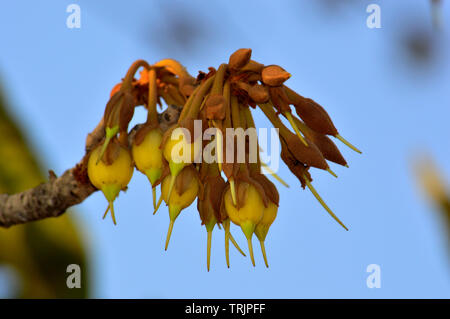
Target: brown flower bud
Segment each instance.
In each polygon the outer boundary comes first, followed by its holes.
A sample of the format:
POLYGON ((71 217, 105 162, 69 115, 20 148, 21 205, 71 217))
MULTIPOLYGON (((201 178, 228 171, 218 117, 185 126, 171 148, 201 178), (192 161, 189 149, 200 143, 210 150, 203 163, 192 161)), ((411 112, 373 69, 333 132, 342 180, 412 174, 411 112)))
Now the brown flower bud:
POLYGON ((279 86, 283 84, 286 80, 290 78, 291 75, 278 65, 272 65, 265 67, 262 71, 262 80, 264 84, 271 86, 279 86))
POLYGON ((199 195, 198 202, 197 201, 199 214, 203 225, 208 224, 215 219, 217 223, 222 221, 222 217, 220 213, 220 208, 223 192, 225 189, 226 184, 222 177, 219 175, 214 177, 206 176, 202 197, 201 199, 199 195))
POLYGON ((309 174, 308 169, 304 164, 299 162, 289 150, 287 146, 285 141, 282 139, 280 139, 281 145, 281 157, 282 159, 286 164, 292 173, 297 177, 300 182, 303 189, 305 189, 306 185, 305 175, 309 180, 310 181, 312 181, 311 175, 309 174))
POLYGON ((269 87, 270 98, 271 98, 273 104, 276 108, 279 113, 289 112, 290 114, 291 110, 291 109, 289 105, 289 101, 284 91, 281 87, 269 87))
POLYGON ((240 69, 249 63, 251 56, 252 50, 250 49, 239 49, 236 51, 230 56, 228 65, 230 70, 235 71, 240 69))
POLYGON ((325 159, 320 151, 314 143, 310 140, 306 139, 308 146, 305 146, 297 136, 290 132, 288 134, 284 134, 282 137, 285 141, 289 150, 296 159, 303 164, 325 170, 329 167, 325 159))
POLYGON ((348 165, 345 159, 342 155, 337 147, 332 140, 325 135, 311 130, 305 134, 318 148, 323 155, 325 159, 336 163, 344 166, 348 165))
POLYGON ((284 87, 285 91, 291 103, 294 104, 296 111, 298 115, 310 128, 319 133, 335 136, 339 133, 338 132, 332 121, 330 117, 323 107, 311 99, 303 97, 294 91, 285 86, 284 87))

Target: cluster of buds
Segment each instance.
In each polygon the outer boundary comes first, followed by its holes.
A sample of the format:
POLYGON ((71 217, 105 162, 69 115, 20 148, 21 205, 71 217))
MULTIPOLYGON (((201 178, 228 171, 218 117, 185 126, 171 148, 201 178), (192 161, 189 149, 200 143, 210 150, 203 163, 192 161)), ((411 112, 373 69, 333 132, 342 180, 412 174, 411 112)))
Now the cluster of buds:
MULTIPOLYGON (((258 238, 266 266, 268 265, 264 242, 270 227, 276 217, 279 205, 279 194, 274 184, 263 174, 262 169, 269 167, 260 160, 258 141, 244 135, 244 153, 241 159, 233 151, 239 137, 235 135, 230 139, 221 132, 231 130, 256 128, 251 111, 259 107, 278 131, 281 145, 281 158, 300 182, 303 188, 308 187, 333 218, 346 229, 345 225, 338 219, 325 203, 311 184, 310 168, 324 169, 334 175, 326 161, 348 166, 337 147, 327 135, 337 138, 353 149, 359 151, 339 135, 327 112, 317 103, 298 94, 283 84, 291 75, 278 65, 266 66, 251 59, 251 49, 239 49, 230 56, 228 63, 221 64, 217 69, 210 68, 208 73, 200 72, 195 79, 176 60, 166 59, 151 65, 142 60, 136 61, 130 68, 122 82, 114 87, 104 113, 105 137, 87 156, 87 173, 92 184, 103 192, 109 204, 104 216, 110 211, 115 224, 113 202, 121 190, 125 190, 135 168, 147 176, 152 188, 154 213, 158 210, 163 200, 168 207, 170 220, 165 247, 167 249, 175 221, 182 210, 190 206, 197 198, 197 206, 202 225, 207 229, 207 267, 209 271, 210 263, 212 232, 216 225, 224 229, 226 261, 229 268, 229 241, 245 256, 230 233, 231 222, 240 227, 247 239, 251 262, 255 265, 252 244, 253 233, 258 238), (181 109, 177 123, 167 128, 161 126, 158 120, 157 105, 163 106, 162 99, 168 107, 173 105, 181 109), (148 112, 147 121, 130 132, 128 127, 133 115, 135 106, 144 105, 148 112), (206 148, 214 153, 214 161, 201 161, 206 148), (161 184, 161 196, 157 202, 156 187, 161 184), (203 137, 209 134, 211 143, 206 144, 203 137), (194 125, 201 122, 201 131, 197 132, 194 125), (255 157, 250 151, 256 147, 258 151, 255 157), (135 75, 141 67, 140 77, 135 80, 135 75), (282 122, 284 117, 290 128, 282 122)), ((272 171, 271 175, 285 185, 283 180, 272 171)))

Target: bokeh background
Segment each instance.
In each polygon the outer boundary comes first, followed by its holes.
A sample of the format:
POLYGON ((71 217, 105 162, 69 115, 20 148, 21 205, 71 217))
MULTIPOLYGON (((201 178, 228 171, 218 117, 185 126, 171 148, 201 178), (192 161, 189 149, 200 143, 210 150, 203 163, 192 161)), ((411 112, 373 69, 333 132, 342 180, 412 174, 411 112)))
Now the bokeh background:
MULTIPOLYGON (((350 229, 347 233, 331 219, 307 190, 302 190, 294 176, 283 165, 278 172, 291 187, 278 186, 281 198, 279 213, 266 241, 270 269, 265 269, 256 239, 254 239, 256 268, 232 248, 230 270, 225 263, 223 231, 214 230, 211 271, 206 272, 206 233, 194 205, 182 212, 176 223, 168 252, 163 247, 169 219, 165 208, 152 217, 151 190, 145 177, 136 172, 127 191, 115 202, 118 226, 101 218, 107 204, 101 193, 96 193, 64 217, 66 221, 44 221, 0 231, 0 298, 17 296, 121 298, 450 298, 449 248, 445 217, 421 189, 414 163, 425 154, 432 158, 444 182, 450 175, 450 90, 450 20, 450 3, 446 1, 414 0, 220 1, 109 1, 65 0, 36 2, 19 0, 2 3, 0 11, 0 81, 3 95, 0 149, 2 192, 13 192, 33 186, 45 179, 45 172, 51 168, 59 175, 83 157, 85 137, 100 120, 111 89, 121 79, 132 62, 142 58, 152 63, 167 57, 179 59, 192 74, 227 61, 233 51, 242 47, 253 48, 253 59, 265 64, 279 64, 293 75, 287 84, 303 95, 313 98, 325 107, 343 136, 363 150, 362 157, 341 145, 350 168, 331 167, 340 176, 337 180, 327 173, 313 171, 314 184, 325 200, 350 229), (84 291, 75 292, 65 289, 66 264, 82 263, 84 291), (73 2, 81 7, 81 29, 66 28, 66 8, 73 2), (380 4, 382 29, 368 29, 366 7, 371 3, 380 4), (377 263, 381 268, 381 288, 368 289, 366 266, 377 263), (7 166, 24 158, 25 151, 31 159, 23 165, 34 170, 27 175, 19 175, 27 169, 7 166), (23 146, 22 151, 6 152, 19 144, 23 146)), ((144 110, 138 108, 133 124, 146 120, 144 110)), ((233 232, 240 245, 246 248, 244 237, 235 226, 233 232)), ((262 127, 269 125, 258 111, 255 120, 262 127)))

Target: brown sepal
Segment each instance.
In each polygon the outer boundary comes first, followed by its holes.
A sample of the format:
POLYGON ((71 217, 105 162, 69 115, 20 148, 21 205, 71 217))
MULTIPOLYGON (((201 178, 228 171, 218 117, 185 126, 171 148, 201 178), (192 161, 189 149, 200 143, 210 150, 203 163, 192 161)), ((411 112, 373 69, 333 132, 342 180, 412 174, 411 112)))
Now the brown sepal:
POLYGON ((143 142, 146 136, 151 130, 155 129, 159 129, 159 127, 158 125, 154 125, 149 123, 144 123, 146 124, 141 125, 137 131, 134 137, 133 141, 134 145, 138 146, 139 145, 143 142))
POLYGON ((170 169, 169 164, 163 157, 162 166, 162 173, 159 179, 155 181, 156 182, 152 185, 152 189, 153 188, 157 186, 162 183, 162 182, 166 177, 170 175, 170 169))
POLYGON ((124 92, 123 98, 120 109, 119 122, 119 132, 127 132, 129 123, 131 120, 134 114, 135 100, 134 96, 130 93, 128 92, 124 92))
POLYGON ((271 201, 278 206, 279 204, 279 194, 276 187, 265 175, 258 172, 253 172, 251 175, 252 178, 260 184, 263 188, 266 195, 270 201, 271 201))
POLYGON ((206 101, 205 106, 206 118, 212 120, 224 120, 225 118, 225 100, 222 94, 213 94, 209 95, 206 101))
POLYGON ((105 152, 103 157, 102 157, 101 161, 107 165, 110 165, 116 160, 120 153, 120 148, 123 147, 120 143, 116 137, 114 137, 108 145, 105 152))
POLYGON ((196 179, 199 184, 201 184, 200 183, 197 170, 191 165, 190 165, 183 168, 176 178, 174 188, 176 192, 180 195, 182 195, 188 188, 193 181, 193 179, 196 179))
POLYGON ((243 203, 248 185, 249 184, 253 185, 256 189, 260 195, 266 208, 268 204, 268 197, 267 197, 263 187, 259 182, 251 177, 248 172, 248 169, 242 169, 242 165, 235 177, 235 181, 237 196, 237 208, 239 209, 243 203))
POLYGON ((204 191, 203 197, 198 199, 198 208, 201 220, 202 220, 202 225, 208 222, 213 214, 218 222, 222 222, 222 216, 220 212, 221 201, 226 185, 226 183, 220 175, 213 177, 207 177, 204 184, 204 191))

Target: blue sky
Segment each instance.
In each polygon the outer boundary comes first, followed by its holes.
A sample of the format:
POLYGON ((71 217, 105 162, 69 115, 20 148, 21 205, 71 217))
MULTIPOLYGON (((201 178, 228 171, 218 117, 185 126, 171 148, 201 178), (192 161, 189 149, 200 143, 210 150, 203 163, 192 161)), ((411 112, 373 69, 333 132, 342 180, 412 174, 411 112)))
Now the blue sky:
MULTIPOLYGON (((223 231, 215 229, 213 238, 211 272, 206 272, 206 233, 194 205, 182 212, 176 223, 169 250, 165 252, 163 247, 169 219, 165 208, 152 217, 150 186, 143 175, 136 172, 126 194, 122 193, 115 204, 118 226, 101 218, 107 203, 99 192, 77 207, 76 218, 83 230, 91 261, 92 297, 104 298, 450 298, 450 284, 443 227, 440 220, 418 189, 412 169, 414 155, 425 151, 431 154, 445 174, 450 177, 449 117, 450 95, 449 28, 447 20, 440 32, 433 35, 435 51, 431 62, 417 61, 403 49, 403 35, 418 29, 432 32, 429 0, 350 1, 332 6, 323 5, 326 1, 148 1, 48 1, 5 1, 0 11, 0 74, 15 117, 23 126, 46 168, 59 173, 74 165, 83 155, 85 137, 100 120, 111 89, 122 78, 132 61, 143 58, 151 63, 167 57, 179 59, 192 74, 227 61, 233 51, 242 47, 253 48, 253 58, 265 64, 280 64, 293 75, 287 84, 303 95, 313 98, 326 108, 343 136, 363 150, 363 156, 339 145, 351 168, 332 166, 339 179, 313 169, 314 185, 332 208, 351 230, 347 233, 331 219, 308 191, 301 190, 298 182, 283 165, 279 173, 292 186, 288 189, 279 186, 281 203, 277 218, 266 240, 270 269, 265 268, 255 239, 256 269, 251 266, 250 260, 231 250, 231 270, 225 267, 223 231), (382 29, 366 28, 366 6, 375 2, 381 6, 382 29), (81 29, 68 29, 66 8, 71 2, 81 6, 81 29), (381 265, 381 289, 369 289, 366 285, 368 264, 381 265), (172 24, 195 35, 193 39, 178 38, 169 31, 172 24), (188 22, 182 21, 176 8, 181 5, 188 22)), ((234 235, 243 248, 246 244, 240 230, 234 227, 234 235)), ((258 111, 255 120, 262 127, 269 124, 258 111)), ((134 123, 144 120, 145 113, 138 109, 134 123)), ((450 6, 445 2, 443 15, 449 17, 450 6)))

